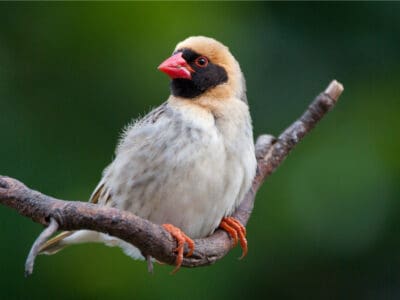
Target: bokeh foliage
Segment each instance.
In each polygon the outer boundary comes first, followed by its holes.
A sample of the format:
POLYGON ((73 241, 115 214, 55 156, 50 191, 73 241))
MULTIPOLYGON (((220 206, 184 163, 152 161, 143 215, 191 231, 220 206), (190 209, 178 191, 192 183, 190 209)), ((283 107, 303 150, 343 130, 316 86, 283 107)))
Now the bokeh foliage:
POLYGON ((72 247, 52 257, 39 257, 34 275, 28 279, 23 278, 23 263, 33 240, 42 227, 6 208, 0 206, 0 299, 56 298, 61 299, 138 299, 212 299, 253 297, 275 299, 398 299, 400 270, 400 171, 400 120, 400 5, 396 3, 156 3, 0 3, 0 173, 18 178, 34 189, 64 199, 87 199, 100 177, 101 171, 111 160, 118 136, 124 125, 165 100, 169 93, 167 77, 156 70, 157 65, 171 53, 176 43, 188 36, 201 34, 214 37, 228 45, 239 61, 246 76, 255 134, 267 132, 276 135, 302 112, 312 98, 334 78, 344 83, 345 91, 336 108, 292 154, 276 173, 270 177, 258 195, 255 210, 248 226, 250 253, 242 262, 236 259, 240 253, 237 249, 215 265, 207 268, 183 269, 175 276, 169 276, 170 267, 156 265, 155 276, 147 275, 144 263, 131 260, 118 249, 97 245, 84 245, 72 247))

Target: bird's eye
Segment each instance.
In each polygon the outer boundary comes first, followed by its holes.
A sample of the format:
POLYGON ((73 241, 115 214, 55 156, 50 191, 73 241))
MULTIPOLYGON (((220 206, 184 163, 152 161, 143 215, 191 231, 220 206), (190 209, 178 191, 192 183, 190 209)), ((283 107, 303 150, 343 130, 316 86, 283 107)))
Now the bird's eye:
POLYGON ((196 57, 195 64, 198 66, 202 68, 206 67, 208 63, 208 59, 206 58, 207 57, 201 56, 197 58, 196 57))

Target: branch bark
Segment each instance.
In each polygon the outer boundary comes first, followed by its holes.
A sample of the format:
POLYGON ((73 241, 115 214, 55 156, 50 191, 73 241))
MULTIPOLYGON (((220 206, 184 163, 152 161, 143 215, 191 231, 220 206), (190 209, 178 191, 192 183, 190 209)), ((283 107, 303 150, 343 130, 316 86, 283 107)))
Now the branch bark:
MULTIPOLYGON (((84 202, 59 200, 30 189, 17 180, 9 177, 0 176, 0 203, 16 210, 22 215, 46 226, 51 223, 53 229, 68 230, 88 229, 110 234, 132 244, 141 250, 145 257, 150 255, 160 261, 173 265, 176 257, 174 251, 176 244, 175 240, 159 225, 152 223, 129 212, 84 202)), ((258 165, 257 172, 251 188, 233 215, 244 225, 246 225, 253 209, 256 193, 266 178, 274 172, 288 155, 291 150, 301 141, 336 103, 343 90, 343 86, 334 79, 325 90, 315 98, 303 115, 284 131, 278 138, 268 135, 261 135, 256 141, 256 154, 258 165)), ((189 267, 195 267, 209 265, 214 263, 228 253, 233 246, 233 242, 226 232, 217 229, 210 237, 195 240, 195 251, 191 257, 185 257, 182 266, 189 267)), ((29 264, 33 268, 33 260, 29 264)), ((34 252, 33 259, 38 251, 34 252)), ((37 248, 37 242, 33 245, 37 248)), ((44 234, 40 236, 48 236, 44 234)))

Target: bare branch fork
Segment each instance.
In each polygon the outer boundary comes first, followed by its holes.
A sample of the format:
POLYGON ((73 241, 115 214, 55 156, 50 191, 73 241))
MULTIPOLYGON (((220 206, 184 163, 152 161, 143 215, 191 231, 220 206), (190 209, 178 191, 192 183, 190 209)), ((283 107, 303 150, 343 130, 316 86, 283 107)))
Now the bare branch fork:
MULTIPOLYGON (((104 207, 85 202, 59 200, 30 189, 16 179, 0 176, 0 203, 16 210, 22 215, 30 218, 34 221, 48 226, 38 238, 32 247, 26 263, 26 271, 28 275, 32 272, 34 260, 42 244, 57 230, 72 230, 87 229, 106 233, 130 243, 139 248, 145 257, 153 257, 160 261, 173 265, 176 259, 174 250, 177 242, 160 226, 126 211, 108 207, 104 207)), ((325 90, 315 98, 303 115, 290 126, 277 138, 270 135, 261 135, 256 141, 256 155, 258 163, 258 169, 251 188, 233 215, 244 225, 246 225, 252 211, 257 190, 268 176, 272 174, 289 154, 289 153, 322 118, 326 113, 334 107, 343 90, 343 86, 334 79, 325 90)), ((195 251, 191 257, 185 257, 182 265, 186 267, 195 267, 213 264, 229 252, 234 245, 233 240, 223 230, 216 230, 210 237, 195 240, 195 251)))

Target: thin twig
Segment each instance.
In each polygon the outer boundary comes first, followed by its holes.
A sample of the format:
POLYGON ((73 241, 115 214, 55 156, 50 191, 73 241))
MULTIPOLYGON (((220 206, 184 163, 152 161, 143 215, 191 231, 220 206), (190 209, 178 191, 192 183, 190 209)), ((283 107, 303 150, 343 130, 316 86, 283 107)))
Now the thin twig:
MULTIPOLYGON (((174 252, 177 243, 162 227, 125 211, 84 202, 59 200, 32 190, 28 188, 23 184, 15 179, 0 176, 0 203, 15 209, 21 214, 37 222, 46 225, 49 218, 53 218, 58 224, 60 230, 71 230, 88 229, 110 234, 136 246, 147 256, 151 256, 160 261, 173 265, 176 258, 174 252)), ((301 117, 290 126, 276 139, 271 136, 263 135, 258 138, 256 144, 256 154, 258 165, 257 172, 251 188, 245 196, 240 205, 233 214, 242 224, 246 225, 253 209, 256 192, 266 178, 272 174, 288 155, 291 150, 304 138, 329 110, 334 107, 343 90, 343 86, 334 79, 322 94, 318 95, 301 117)), ((184 258, 182 266, 195 267, 213 264, 227 253, 233 246, 233 242, 223 230, 216 230, 211 236, 195 240, 195 250, 192 256, 184 258)))
POLYGON ((25 267, 25 277, 27 277, 31 275, 32 274, 35 260, 40 250, 43 245, 58 229, 58 225, 57 221, 53 218, 51 218, 50 221, 49 226, 42 231, 42 232, 35 241, 31 248, 31 249, 26 260, 25 267))
POLYGON ((146 255, 147 267, 148 273, 153 274, 154 270, 154 268, 152 258, 150 255, 146 255))

